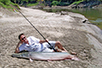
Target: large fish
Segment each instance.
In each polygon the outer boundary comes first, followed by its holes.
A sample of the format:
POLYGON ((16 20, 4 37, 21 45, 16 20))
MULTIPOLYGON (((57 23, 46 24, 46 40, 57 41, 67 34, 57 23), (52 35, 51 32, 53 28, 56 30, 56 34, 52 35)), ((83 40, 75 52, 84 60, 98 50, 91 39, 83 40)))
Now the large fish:
POLYGON ((78 60, 78 58, 73 55, 71 55, 67 52, 23 52, 25 53, 20 53, 12 54, 12 57, 16 57, 25 58, 29 58, 31 62, 33 59, 38 60, 45 60, 49 61, 56 60, 62 60, 69 59, 74 60, 78 60))

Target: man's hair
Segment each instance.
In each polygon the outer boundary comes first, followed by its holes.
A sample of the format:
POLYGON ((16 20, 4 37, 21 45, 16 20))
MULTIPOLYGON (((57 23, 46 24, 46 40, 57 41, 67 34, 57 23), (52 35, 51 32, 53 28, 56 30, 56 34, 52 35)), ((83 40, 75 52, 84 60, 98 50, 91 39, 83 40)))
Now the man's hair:
POLYGON ((19 41, 22 34, 23 36, 24 34, 24 33, 21 33, 18 37, 19 41))

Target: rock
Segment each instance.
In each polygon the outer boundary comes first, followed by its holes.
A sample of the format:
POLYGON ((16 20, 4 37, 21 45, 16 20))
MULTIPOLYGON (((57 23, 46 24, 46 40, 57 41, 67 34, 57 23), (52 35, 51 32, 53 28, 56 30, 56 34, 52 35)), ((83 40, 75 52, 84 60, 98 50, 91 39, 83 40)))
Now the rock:
POLYGON ((61 15, 68 15, 68 12, 62 11, 61 10, 61 15))
POLYGON ((77 53, 75 52, 71 52, 72 55, 77 55, 77 53))

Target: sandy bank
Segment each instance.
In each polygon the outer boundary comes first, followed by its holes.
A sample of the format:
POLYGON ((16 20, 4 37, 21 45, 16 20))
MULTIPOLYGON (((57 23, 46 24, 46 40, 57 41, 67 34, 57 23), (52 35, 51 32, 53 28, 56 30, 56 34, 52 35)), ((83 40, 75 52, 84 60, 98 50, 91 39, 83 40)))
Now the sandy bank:
POLYGON ((53 61, 49 62, 45 61, 36 61, 36 60, 32 63, 28 62, 30 61, 25 59, 12 58, 10 55, 13 53, 17 43, 19 41, 18 39, 18 35, 23 32, 27 37, 32 35, 38 38, 43 39, 32 27, 20 14, 21 13, 9 12, 9 11, 2 8, 0 8, 0 44, 0 62, 0 68, 101 68, 102 66, 101 61, 102 63, 102 32, 99 28, 94 25, 85 23, 82 23, 82 21, 86 19, 83 15, 75 13, 69 12, 68 11, 68 15, 62 15, 54 13, 50 13, 35 9, 33 9, 25 8, 21 7, 21 11, 34 25, 44 36, 50 40, 60 41, 65 48, 70 52, 72 51, 76 52, 78 57, 81 60, 79 61, 66 60, 60 61, 53 61))

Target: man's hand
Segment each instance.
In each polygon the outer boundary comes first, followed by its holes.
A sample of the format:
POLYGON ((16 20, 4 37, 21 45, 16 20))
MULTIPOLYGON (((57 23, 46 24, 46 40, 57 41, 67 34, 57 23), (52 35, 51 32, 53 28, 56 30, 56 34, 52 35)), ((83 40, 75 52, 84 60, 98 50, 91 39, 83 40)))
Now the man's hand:
POLYGON ((48 39, 46 39, 45 42, 48 42, 48 39))
POLYGON ((39 43, 49 42, 48 41, 48 39, 44 40, 40 40, 39 43))
POLYGON ((21 52, 19 50, 19 46, 21 42, 22 41, 19 41, 15 49, 15 53, 21 52))

